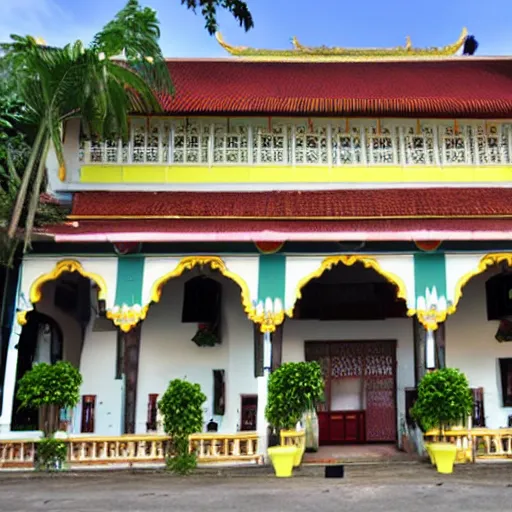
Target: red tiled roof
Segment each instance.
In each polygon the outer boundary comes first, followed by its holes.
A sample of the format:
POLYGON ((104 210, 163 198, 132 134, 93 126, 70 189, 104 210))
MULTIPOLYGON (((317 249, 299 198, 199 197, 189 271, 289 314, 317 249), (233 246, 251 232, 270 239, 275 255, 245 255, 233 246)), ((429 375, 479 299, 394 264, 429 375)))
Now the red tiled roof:
POLYGON ((78 217, 106 217, 199 218, 308 219, 402 218, 441 217, 512 216, 512 188, 497 187, 493 188, 442 188, 308 191, 252 192, 81 192, 74 194, 72 215, 78 217))
POLYGON ((314 63, 294 62, 255 62, 231 60, 169 60, 168 65, 176 90, 176 95, 162 97, 162 104, 167 113, 178 115, 199 115, 208 114, 231 115, 308 115, 371 116, 476 118, 512 118, 512 59, 459 59, 437 61, 422 61, 314 63))
POLYGON ((504 239, 509 240, 512 236, 512 219, 440 219, 323 221, 227 220, 218 219, 204 220, 191 220, 160 219, 156 220, 119 220, 115 221, 85 220, 45 228, 45 232, 55 236, 57 241, 205 241, 272 241, 369 240, 439 240, 504 239))

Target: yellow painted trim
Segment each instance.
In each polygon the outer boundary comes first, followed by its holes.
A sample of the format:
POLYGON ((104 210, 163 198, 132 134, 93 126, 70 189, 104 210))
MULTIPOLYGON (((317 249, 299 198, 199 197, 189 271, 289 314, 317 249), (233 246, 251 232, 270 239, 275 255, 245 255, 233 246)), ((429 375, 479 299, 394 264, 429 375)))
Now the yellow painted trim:
MULTIPOLYGON (((29 293, 29 300, 33 306, 42 299, 42 289, 45 283, 58 279, 63 273, 70 272, 77 272, 84 277, 96 283, 98 287, 98 299, 107 301, 107 286, 106 282, 102 276, 91 272, 87 272, 78 261, 69 259, 58 262, 54 268, 49 272, 38 277, 31 285, 29 293)), ((22 326, 26 325, 27 321, 27 315, 31 310, 17 312, 16 317, 18 323, 22 326)))
POLYGON ((128 184, 169 183, 329 183, 362 183, 366 182, 379 183, 394 183, 398 182, 413 183, 466 183, 503 182, 512 180, 512 166, 448 166, 444 167, 430 166, 349 166, 330 167, 326 166, 267 166, 255 165, 206 167, 208 166, 158 165, 84 165, 81 169, 81 183, 124 183, 128 184))
POLYGON ((483 219, 512 219, 512 214, 486 215, 401 215, 375 216, 273 216, 237 215, 220 215, 218 216, 198 215, 117 215, 68 215, 67 220, 213 220, 268 220, 272 221, 281 220, 316 221, 329 221, 334 220, 338 221, 375 220, 415 220, 464 219, 474 220, 483 219))
MULTIPOLYGON (((312 280, 321 276, 324 272, 341 263, 347 266, 351 266, 357 263, 362 263, 365 268, 371 268, 384 277, 397 287, 397 298, 407 301, 407 289, 403 280, 399 277, 392 273, 382 269, 378 261, 375 257, 364 255, 338 255, 325 258, 317 269, 301 279, 298 283, 295 290, 295 296, 294 305, 286 311, 287 316, 293 317, 295 306, 297 302, 302 296, 302 289, 312 280)), ((409 310, 407 315, 411 314, 409 310)))
POLYGON ((484 272, 490 267, 505 261, 512 269, 512 253, 491 253, 482 257, 476 267, 459 278, 455 286, 453 303, 445 310, 433 310, 431 311, 410 309, 407 314, 411 316, 416 315, 420 323, 428 330, 434 331, 438 329, 439 325, 447 320, 448 316, 454 314, 457 310, 458 305, 463 295, 463 288, 472 278, 484 272))
POLYGON ((470 279, 482 273, 490 267, 505 261, 512 269, 512 253, 490 253, 481 258, 476 268, 463 275, 457 282, 455 288, 453 304, 448 309, 448 314, 451 314, 455 312, 463 294, 462 290, 466 284, 470 281, 470 279))
MULTIPOLYGON (((222 275, 235 282, 241 288, 241 300, 243 308, 249 319, 255 323, 261 323, 261 318, 257 315, 256 310, 251 300, 249 287, 244 279, 237 274, 228 270, 223 260, 217 256, 189 256, 182 259, 173 270, 156 280, 151 287, 150 297, 151 303, 158 303, 161 298, 163 286, 171 279, 181 276, 186 270, 191 270, 197 266, 209 266, 211 269, 219 271, 222 275)), ((148 304, 143 306, 144 318, 150 305, 148 304)))
POLYGON ((27 315, 29 311, 18 311, 16 315, 17 321, 19 325, 23 326, 27 324, 27 315))
POLYGON ((99 275, 94 273, 88 272, 82 267, 81 263, 75 260, 63 260, 58 262, 54 269, 50 272, 42 275, 35 280, 31 286, 29 295, 31 304, 34 304, 40 301, 42 297, 42 287, 46 282, 55 280, 64 273, 70 273, 77 272, 84 277, 93 281, 98 285, 98 298, 101 300, 107 300, 107 285, 105 280, 99 275))
POLYGON ((126 308, 120 308, 114 311, 109 309, 106 313, 106 317, 111 320, 112 320, 115 326, 120 328, 120 330, 126 333, 136 326, 138 323, 146 318, 149 307, 149 305, 142 307, 138 306, 126 308))

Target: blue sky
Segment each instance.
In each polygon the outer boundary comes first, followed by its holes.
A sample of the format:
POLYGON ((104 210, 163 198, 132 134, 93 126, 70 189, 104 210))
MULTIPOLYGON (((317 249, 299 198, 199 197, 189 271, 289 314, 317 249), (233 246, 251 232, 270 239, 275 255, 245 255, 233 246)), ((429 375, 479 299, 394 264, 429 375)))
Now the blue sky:
MULTIPOLYGON (((225 39, 228 43, 268 48, 290 48, 290 38, 295 35, 305 45, 331 45, 359 47, 385 47, 405 44, 405 36, 410 35, 415 47, 436 46, 452 43, 465 25, 480 43, 478 55, 512 55, 512 0, 431 0, 424 2, 397 0, 370 0, 356 2, 347 0, 248 0, 255 19, 255 28, 247 34, 226 14, 220 16, 220 27, 225 39)), ((0 0, 0 41, 5 41, 11 33, 43 37, 49 44, 58 45, 77 39, 88 41, 124 4, 126 0, 0 0)), ((145 5, 149 5, 158 11, 162 27, 162 47, 167 57, 221 57, 227 54, 205 30, 202 17, 186 10, 178 0, 140 0, 145 5)))

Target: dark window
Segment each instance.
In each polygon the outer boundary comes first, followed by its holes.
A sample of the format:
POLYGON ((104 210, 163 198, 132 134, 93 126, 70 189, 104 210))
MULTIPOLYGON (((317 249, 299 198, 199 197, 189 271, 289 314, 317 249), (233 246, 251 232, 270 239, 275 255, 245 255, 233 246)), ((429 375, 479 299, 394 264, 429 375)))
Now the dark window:
POLYGON ((214 393, 213 404, 214 415, 225 415, 225 370, 213 370, 214 389, 214 393))
POLYGON ((147 430, 148 432, 157 430, 157 414, 158 408, 157 404, 158 398, 158 394, 149 394, 148 399, 147 422, 147 430))
POLYGON ((500 366, 501 379, 502 387, 503 406, 508 407, 512 407, 512 358, 508 358, 499 360, 500 366))
POLYGON ((257 427, 257 409, 258 399, 257 395, 241 395, 241 420, 240 431, 255 431, 257 427))
POLYGON ((221 284, 215 280, 201 276, 188 280, 185 284, 182 318, 182 322, 187 323, 203 323, 213 325, 218 323, 220 314, 221 298, 221 284))
POLYGON ((488 320, 500 320, 512 316, 512 273, 502 273, 491 277, 486 283, 486 292, 487 312, 488 320))
POLYGON ((82 398, 82 410, 81 433, 94 433, 95 425, 95 411, 96 395, 84 395, 82 398))

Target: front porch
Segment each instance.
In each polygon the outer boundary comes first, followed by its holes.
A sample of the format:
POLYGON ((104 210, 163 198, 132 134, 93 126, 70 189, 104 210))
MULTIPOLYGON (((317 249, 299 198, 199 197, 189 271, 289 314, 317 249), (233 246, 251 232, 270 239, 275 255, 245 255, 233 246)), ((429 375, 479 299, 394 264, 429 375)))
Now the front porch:
MULTIPOLYGON (((16 424, 15 383, 19 377, 31 314, 43 314, 54 320, 61 332, 57 340, 45 340, 37 329, 25 366, 39 357, 68 359, 78 366, 84 378, 81 404, 62 422, 70 437, 70 461, 74 464, 158 463, 164 439, 155 404, 171 378, 184 378, 199 383, 207 397, 204 412, 205 428, 213 420, 218 432, 198 435, 196 447, 201 462, 259 462, 265 450, 265 425, 259 424, 266 398, 261 381, 265 365, 265 332, 271 331, 272 351, 270 362, 275 369, 282 362, 315 359, 306 349, 313 344, 340 347, 340 354, 329 354, 327 396, 322 411, 331 414, 355 412, 362 418, 357 438, 341 432, 337 423, 328 437, 320 431, 320 451, 305 456, 305 462, 326 464, 340 460, 373 461, 409 458, 396 450, 408 408, 408 395, 426 369, 438 365, 459 366, 468 376, 472 387, 484 389, 486 427, 504 428, 509 411, 502 403, 496 359, 512 355, 508 345, 493 340, 497 325, 485 318, 485 283, 495 269, 472 280, 461 302, 461 290, 466 281, 498 261, 507 261, 508 255, 424 255, 349 255, 329 256, 245 255, 241 256, 103 257, 76 258, 73 263, 51 257, 26 259, 20 289, 19 320, 28 322, 21 332, 19 325, 11 337, 1 416, 4 442, 1 446, 7 461, 30 462, 33 455, 33 434, 26 431, 28 441, 15 441, 24 425, 16 424), (372 344, 386 342, 395 347, 388 366, 374 370, 387 375, 391 388, 375 392, 387 394, 387 413, 391 422, 385 427, 386 437, 371 437, 375 423, 369 411, 369 365, 357 370, 348 354, 363 342, 372 344), (215 312, 220 343, 204 347, 192 342, 201 321, 184 321, 186 284, 195 279, 219 282, 221 292, 220 308, 215 312), (72 285, 82 290, 75 311, 67 310, 57 292, 72 285), (424 326, 433 329, 456 309, 461 310, 431 337, 424 326), (331 297, 331 307, 315 311, 323 296, 331 297), (492 367, 492 376, 479 370, 492 367), (383 445, 365 441, 392 441, 383 445), (472 356, 479 350, 478 361, 472 356)), ((375 409, 373 417, 382 416, 383 410, 375 409)), ((478 458, 493 450, 490 444, 478 458)))

